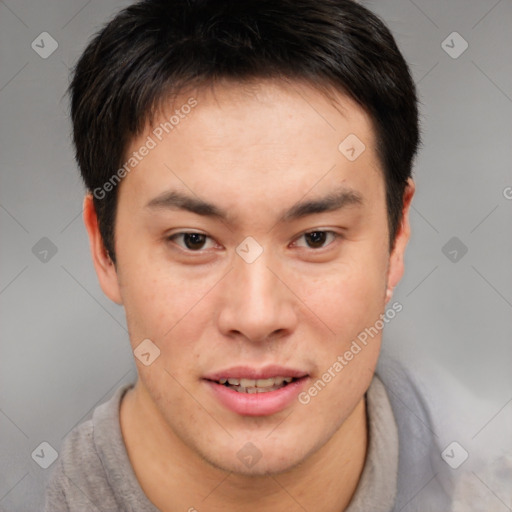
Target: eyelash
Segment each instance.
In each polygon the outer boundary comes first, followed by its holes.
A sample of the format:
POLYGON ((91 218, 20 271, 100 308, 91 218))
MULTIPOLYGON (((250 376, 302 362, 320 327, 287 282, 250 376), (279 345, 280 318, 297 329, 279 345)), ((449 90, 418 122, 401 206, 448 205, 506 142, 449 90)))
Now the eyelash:
MULTIPOLYGON (((328 235, 333 235, 333 240, 329 243, 319 248, 304 247, 313 251, 318 252, 328 247, 337 240, 343 238, 342 234, 330 230, 326 230, 316 229, 303 233, 292 242, 295 246, 297 240, 308 235, 315 233, 322 233, 328 235)), ((174 243, 182 250, 188 253, 196 253, 200 254, 206 251, 206 249, 193 250, 182 246, 176 243, 176 238, 195 234, 205 236, 207 240, 214 240, 206 234, 198 232, 179 232, 166 237, 167 241, 174 243)))

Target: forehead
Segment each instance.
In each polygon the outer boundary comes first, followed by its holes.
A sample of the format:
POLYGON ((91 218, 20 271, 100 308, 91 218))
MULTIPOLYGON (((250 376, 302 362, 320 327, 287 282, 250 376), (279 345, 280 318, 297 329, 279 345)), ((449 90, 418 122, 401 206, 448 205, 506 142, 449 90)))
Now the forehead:
POLYGON ((151 126, 147 125, 143 133, 132 141, 126 155, 127 159, 150 140, 152 147, 138 163, 136 172, 130 172, 121 185, 137 193, 137 197, 146 199, 160 194, 164 187, 178 187, 203 196, 215 194, 223 199, 226 206, 237 204, 242 197, 250 201, 264 200, 275 201, 280 197, 304 195, 313 188, 325 191, 342 182, 369 195, 376 194, 382 186, 382 175, 376 154, 375 141, 371 120, 365 111, 349 97, 338 93, 330 97, 308 85, 298 83, 286 84, 274 81, 267 81, 249 84, 224 83, 183 94, 163 106, 155 117, 151 126))

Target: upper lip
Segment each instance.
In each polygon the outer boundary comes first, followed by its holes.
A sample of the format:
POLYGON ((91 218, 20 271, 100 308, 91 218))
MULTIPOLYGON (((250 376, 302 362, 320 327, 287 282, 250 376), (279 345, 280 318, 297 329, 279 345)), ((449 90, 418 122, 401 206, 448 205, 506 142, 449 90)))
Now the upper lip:
POLYGON ((293 368, 289 368, 277 365, 270 365, 262 368, 257 368, 246 366, 240 366, 232 367, 222 370, 210 373, 204 376, 204 379, 214 381, 218 381, 221 379, 235 378, 240 379, 244 378, 253 380, 264 379, 275 377, 288 377, 299 378, 307 376, 307 372, 293 368))

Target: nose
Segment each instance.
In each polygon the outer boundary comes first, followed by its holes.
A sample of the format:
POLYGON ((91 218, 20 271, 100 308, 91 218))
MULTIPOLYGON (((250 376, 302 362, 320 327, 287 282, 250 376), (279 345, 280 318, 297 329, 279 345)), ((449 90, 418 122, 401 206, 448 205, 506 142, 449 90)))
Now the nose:
POLYGON ((295 303, 293 295, 283 282, 278 267, 270 261, 265 252, 255 262, 248 263, 236 255, 233 269, 226 277, 223 284, 223 302, 218 318, 219 329, 226 336, 233 338, 244 338, 252 342, 260 342, 280 338, 290 334, 296 328, 298 307, 295 303))

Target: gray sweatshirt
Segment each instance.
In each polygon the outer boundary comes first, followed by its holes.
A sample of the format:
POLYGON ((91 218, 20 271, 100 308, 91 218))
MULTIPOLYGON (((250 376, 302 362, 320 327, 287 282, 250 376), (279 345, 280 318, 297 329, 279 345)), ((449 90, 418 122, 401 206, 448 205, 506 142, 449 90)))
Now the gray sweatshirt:
MULTIPOLYGON (((436 445, 427 411, 420 396, 405 372, 398 364, 390 361, 380 367, 379 376, 375 375, 366 395, 366 402, 369 430, 369 443, 364 469, 356 491, 346 512, 446 512, 450 510, 450 476, 445 463, 439 464, 441 448, 436 445)), ((65 439, 47 487, 45 512, 159 512, 141 489, 130 463, 121 433, 119 418, 120 401, 131 384, 119 387, 110 400, 96 408, 91 419, 76 427, 65 439)))

